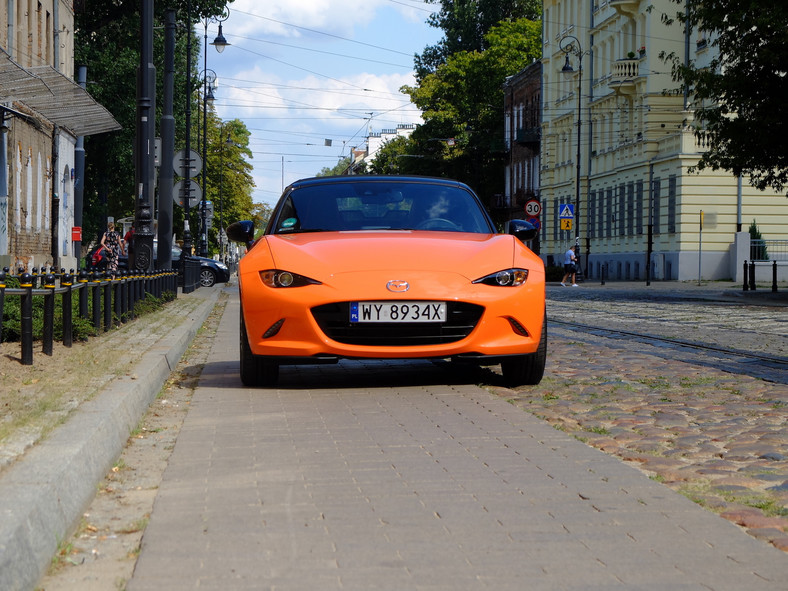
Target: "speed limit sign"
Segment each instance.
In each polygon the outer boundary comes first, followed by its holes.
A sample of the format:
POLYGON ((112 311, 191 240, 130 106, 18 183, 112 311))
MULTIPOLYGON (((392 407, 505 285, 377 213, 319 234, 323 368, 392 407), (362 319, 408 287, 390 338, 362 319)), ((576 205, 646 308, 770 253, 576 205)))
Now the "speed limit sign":
POLYGON ((525 206, 525 211, 529 216, 534 217, 538 217, 541 212, 541 205, 539 201, 535 200, 529 200, 525 206))

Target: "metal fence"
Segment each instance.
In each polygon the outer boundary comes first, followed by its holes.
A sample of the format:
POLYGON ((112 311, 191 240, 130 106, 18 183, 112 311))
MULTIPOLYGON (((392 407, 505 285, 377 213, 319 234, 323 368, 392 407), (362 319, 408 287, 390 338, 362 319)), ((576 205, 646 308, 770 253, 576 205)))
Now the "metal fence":
POLYGON ((3 322, 6 304, 10 297, 19 297, 20 321, 21 360, 23 365, 33 365, 33 314, 34 298, 43 298, 43 316, 42 353, 49 355, 53 354, 56 300, 60 299, 62 326, 62 337, 64 346, 71 347, 73 342, 73 329, 74 295, 79 298, 77 308, 79 317, 90 320, 96 334, 134 318, 134 304, 150 295, 160 298, 166 290, 177 295, 178 273, 174 271, 157 271, 142 273, 121 271, 115 279, 102 272, 88 272, 83 270, 77 275, 63 271, 57 273, 51 268, 49 272, 34 270, 31 274, 20 268, 18 275, 10 275, 7 267, 0 271, 0 342, 3 342, 3 322), (8 287, 9 282, 15 287, 8 287))
POLYGON ((750 239, 750 260, 755 262, 766 261, 771 261, 788 262, 788 240, 778 240, 750 239))

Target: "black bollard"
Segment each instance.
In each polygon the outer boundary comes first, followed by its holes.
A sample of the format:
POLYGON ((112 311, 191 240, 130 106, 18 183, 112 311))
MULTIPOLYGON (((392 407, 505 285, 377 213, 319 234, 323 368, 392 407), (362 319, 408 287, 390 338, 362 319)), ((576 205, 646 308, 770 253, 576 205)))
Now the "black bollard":
POLYGON ((54 326, 55 292, 56 287, 55 276, 51 271, 43 277, 43 288, 48 291, 44 296, 44 310, 42 344, 42 352, 49 356, 53 356, 54 326))
POLYGON ((73 269, 68 273, 61 274, 60 286, 65 289, 62 295, 61 304, 62 302, 63 345, 67 347, 71 347, 73 343, 73 319, 72 296, 72 290, 74 279, 74 271, 73 269))
POLYGON ((22 365, 33 365, 33 338, 32 315, 32 304, 33 276, 29 273, 23 272, 20 277, 20 287, 26 291, 21 297, 21 302, 20 306, 21 312, 21 327, 22 365))

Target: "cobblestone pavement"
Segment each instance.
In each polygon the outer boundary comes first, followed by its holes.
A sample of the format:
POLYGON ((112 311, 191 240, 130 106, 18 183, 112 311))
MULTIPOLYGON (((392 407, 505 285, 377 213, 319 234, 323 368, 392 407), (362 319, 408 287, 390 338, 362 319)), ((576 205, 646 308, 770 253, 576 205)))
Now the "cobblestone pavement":
MULTIPOLYGON (((610 339, 561 327, 556 322, 550 329, 548 368, 542 384, 510 391, 499 389, 498 394, 592 446, 634 464, 650 476, 788 553, 788 386, 703 365, 686 356, 680 347, 656 346, 630 339, 610 339)), ((632 294, 626 299, 600 289, 548 289, 548 316, 590 325, 617 328, 767 354, 776 357, 788 357, 788 306, 755 306, 680 298, 666 291, 644 295, 632 294)))

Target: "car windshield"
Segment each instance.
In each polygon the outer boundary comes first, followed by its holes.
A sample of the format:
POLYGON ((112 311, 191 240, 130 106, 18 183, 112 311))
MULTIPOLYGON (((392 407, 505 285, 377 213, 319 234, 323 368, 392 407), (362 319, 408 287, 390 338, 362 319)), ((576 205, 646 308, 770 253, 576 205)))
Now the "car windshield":
POLYGON ((368 182, 360 181, 309 185, 295 188, 287 197, 280 207, 270 231, 274 233, 375 230, 421 230, 487 233, 494 232, 476 197, 464 188, 436 183, 388 182, 368 182))

